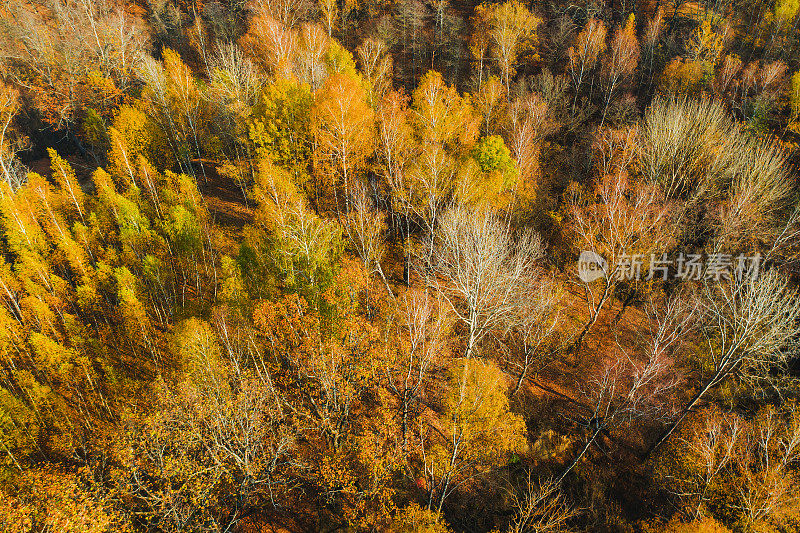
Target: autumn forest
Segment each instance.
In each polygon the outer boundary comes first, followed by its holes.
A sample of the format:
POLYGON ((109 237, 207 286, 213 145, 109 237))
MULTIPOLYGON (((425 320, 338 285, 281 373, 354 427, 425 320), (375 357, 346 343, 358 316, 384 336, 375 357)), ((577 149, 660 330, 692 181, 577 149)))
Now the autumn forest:
POLYGON ((1 0, 0 5, 0 531, 11 533, 324 533, 344 532, 445 533, 800 533, 800 0, 1 0))

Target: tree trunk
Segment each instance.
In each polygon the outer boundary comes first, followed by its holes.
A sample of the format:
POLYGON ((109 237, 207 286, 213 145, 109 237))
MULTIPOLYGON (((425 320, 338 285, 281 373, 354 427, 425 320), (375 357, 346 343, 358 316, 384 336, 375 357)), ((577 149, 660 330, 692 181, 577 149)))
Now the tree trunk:
POLYGON ((598 425, 598 428, 594 432, 583 448, 579 454, 567 468, 563 471, 561 475, 557 478, 556 483, 560 483, 568 474, 578 463, 588 450, 591 445, 604 428, 602 425, 598 425))
POLYGON ((613 291, 611 289, 612 287, 610 283, 607 283, 602 296, 595 307, 589 321, 586 324, 573 344, 570 351, 576 353, 580 350, 583 341, 585 337, 597 321, 600 312, 613 291))
POLYGON ((510 395, 512 398, 516 395, 520 389, 523 382, 527 374, 528 369, 529 365, 529 356, 527 352, 524 366, 522 371, 517 380, 514 388, 510 395))
POLYGON ((695 395, 686 407, 681 412, 677 419, 664 431, 656 442, 647 450, 643 456, 643 460, 649 458, 669 437, 677 428, 691 410, 710 389, 719 382, 721 376, 719 371, 713 378, 695 395))

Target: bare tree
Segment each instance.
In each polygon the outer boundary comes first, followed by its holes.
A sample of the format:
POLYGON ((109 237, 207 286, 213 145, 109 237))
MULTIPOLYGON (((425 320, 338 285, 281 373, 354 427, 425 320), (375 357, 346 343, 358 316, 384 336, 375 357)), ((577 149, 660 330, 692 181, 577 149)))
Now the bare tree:
POLYGON ((457 318, 468 330, 465 357, 471 357, 476 345, 493 329, 503 326, 514 314, 538 276, 535 263, 543 254, 543 246, 538 236, 529 230, 514 239, 510 227, 489 210, 474 211, 464 206, 454 206, 442 216, 437 230, 429 239, 427 248, 429 252, 425 264, 428 282, 435 286, 448 301, 457 318))
POLYGON ((635 351, 627 350, 617 341, 618 351, 601 366, 600 370, 591 377, 581 391, 584 403, 589 407, 586 413, 580 417, 579 422, 587 431, 586 441, 573 461, 569 464, 558 478, 559 483, 576 466, 599 437, 625 425, 641 420, 668 420, 673 413, 666 396, 678 383, 671 364, 673 353, 678 347, 688 325, 692 323, 695 307, 686 305, 678 295, 671 300, 660 311, 651 306, 651 313, 655 326, 649 334, 644 337, 645 343, 635 351))
POLYGON ((711 100, 674 100, 656 99, 645 114, 638 136, 639 144, 638 161, 646 181, 658 183, 662 188, 667 198, 682 197, 696 198, 711 186, 727 167, 727 159, 736 152, 725 145, 736 133, 730 118, 721 105, 711 100))
POLYGON ((707 284, 703 287, 702 304, 705 316, 704 334, 707 340, 708 357, 712 367, 710 375, 705 377, 696 393, 648 451, 648 455, 662 445, 694 407, 708 392, 732 376, 755 383, 766 381, 774 367, 784 365, 789 357, 786 345, 800 333, 800 297, 789 285, 785 277, 774 269, 760 275, 732 276, 727 282, 713 285, 707 284))
POLYGON ((764 408, 751 419, 714 407, 707 408, 692 419, 681 431, 679 437, 668 444, 656 465, 657 476, 666 490, 675 496, 690 519, 698 519, 715 507, 725 509, 746 528, 751 528, 771 517, 779 516, 797 505, 798 497, 794 488, 795 467, 800 459, 800 420, 796 404, 789 403, 779 408, 771 406, 764 408), (719 498, 720 493, 726 494, 724 499, 719 498))
POLYGON ((742 430, 740 422, 736 416, 712 410, 689 435, 682 435, 674 444, 676 450, 681 450, 681 458, 690 468, 670 469, 658 475, 666 489, 686 504, 686 513, 693 519, 702 517, 703 507, 711 500, 710 488, 725 474, 725 470, 735 459, 742 430))
MULTIPOLYGON (((3 29, 0 36, 0 60, 4 64, 5 76, 14 82, 17 87, 25 89, 48 123, 57 128, 66 128, 82 152, 83 148, 72 130, 76 113, 83 104, 82 86, 90 72, 99 72, 104 78, 113 82, 111 98, 128 90, 135 80, 138 62, 145 56, 147 37, 143 30, 143 24, 129 15, 120 3, 107 0, 54 0, 46 2, 19 1, 4 2, 3 29)), ((94 107, 105 102, 92 102, 94 107)))
POLYGON ((535 482, 529 473, 522 495, 512 492, 512 503, 517 512, 509 529, 509 533, 569 533, 570 529, 568 523, 577 514, 575 510, 566 500, 560 488, 559 484, 552 480, 546 480, 542 482, 535 482))
POLYGON ((707 388, 712 388, 733 372, 744 379, 757 381, 767 379, 773 366, 785 364, 789 357, 787 345, 800 331, 800 296, 789 284, 788 279, 777 270, 770 270, 759 275, 733 276, 727 283, 715 286, 704 285, 704 305, 709 320, 707 334, 709 353, 714 365, 714 373, 707 383, 707 388))
POLYGON ((725 181, 730 183, 729 198, 722 207, 718 224, 717 235, 721 245, 725 245, 726 249, 741 249, 743 241, 761 239, 768 241, 779 219, 780 214, 792 203, 793 190, 791 186, 789 165, 786 153, 775 139, 765 140, 748 136, 731 143, 734 153, 724 174, 725 181))
POLYGON ((671 239, 671 232, 663 226, 670 213, 659 188, 653 184, 640 184, 635 186, 630 182, 629 168, 635 157, 635 130, 605 131, 596 139, 597 163, 600 176, 595 186, 596 202, 583 206, 575 202, 571 204, 572 229, 582 250, 590 251, 600 255, 608 262, 603 277, 599 280, 600 290, 596 295, 591 283, 584 283, 589 307, 589 317, 576 338, 574 349, 579 350, 585 337, 594 325, 607 301, 612 297, 617 286, 624 279, 632 279, 638 276, 636 269, 641 268, 638 262, 648 258, 671 239))
POLYGON ((788 262, 796 262, 800 256, 800 204, 796 204, 793 210, 780 225, 776 226, 770 240, 772 244, 764 257, 765 263, 776 257, 778 257, 788 262))
POLYGON ((737 509, 741 514, 744 522, 749 525, 757 523, 765 518, 778 513, 784 508, 791 508, 797 504, 798 498, 795 488, 795 476, 793 471, 800 460, 800 415, 795 404, 789 404, 783 413, 769 407, 755 419, 746 432, 734 460, 739 472, 745 472, 744 483, 739 484, 737 509))
POLYGON ((385 217, 372 205, 372 201, 367 192, 366 187, 359 183, 353 187, 354 191, 351 198, 352 208, 343 219, 343 225, 350 241, 361 259, 365 271, 369 274, 376 272, 380 275, 390 295, 394 295, 381 266, 381 262, 385 249, 385 217))
POLYGON ((420 408, 425 394, 431 368, 444 346, 448 326, 446 316, 439 307, 439 303, 434 300, 426 293, 410 289, 399 300, 399 319, 398 323, 400 327, 398 349, 384 360, 385 386, 398 400, 400 413, 403 450, 407 450, 411 425, 420 408))
POLYGON ((551 345, 557 332, 561 308, 561 292, 556 282, 544 276, 540 276, 536 285, 527 293, 527 297, 519 306, 511 321, 504 347, 508 354, 506 365, 517 376, 515 385, 510 394, 512 397, 518 393, 527 376, 544 368, 550 360, 549 355, 555 351, 551 345))

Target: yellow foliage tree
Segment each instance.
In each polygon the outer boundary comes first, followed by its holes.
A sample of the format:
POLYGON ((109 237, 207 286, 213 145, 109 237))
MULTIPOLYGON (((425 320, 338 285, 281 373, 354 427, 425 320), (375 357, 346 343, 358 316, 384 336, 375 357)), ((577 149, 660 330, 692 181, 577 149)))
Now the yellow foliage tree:
POLYGON ((510 411, 503 372, 492 362, 473 358, 465 359, 456 360, 451 372, 447 392, 443 400, 444 411, 440 419, 430 421, 431 429, 421 439, 424 473, 429 493, 428 508, 440 511, 445 501, 456 489, 475 477, 485 473, 502 461, 507 461, 513 453, 521 453, 526 447, 525 424, 523 419, 510 411))
POLYGON ((372 154, 374 147, 374 113, 367 103, 367 97, 360 81, 344 74, 338 74, 329 78, 316 94, 311 113, 312 129, 317 147, 315 156, 321 166, 319 172, 324 174, 325 170, 333 173, 337 179, 333 185, 336 202, 335 209, 339 212, 339 203, 338 188, 340 184, 345 197, 346 211, 350 211, 350 196, 365 160, 372 154))

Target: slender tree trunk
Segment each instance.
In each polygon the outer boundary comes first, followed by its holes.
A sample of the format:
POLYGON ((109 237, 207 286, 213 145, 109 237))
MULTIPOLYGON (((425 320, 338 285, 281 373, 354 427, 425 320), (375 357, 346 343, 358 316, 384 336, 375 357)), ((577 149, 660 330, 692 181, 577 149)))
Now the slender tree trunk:
POLYGON ((410 246, 410 222, 408 213, 404 213, 405 233, 403 237, 404 242, 403 243, 404 258, 403 275, 404 281, 408 286, 410 283, 410 271, 411 267, 410 262, 411 261, 410 256, 411 252, 409 248, 410 246))
POLYGON ((607 283, 602 296, 595 307, 589 320, 585 325, 574 343, 573 343, 571 351, 576 352, 581 348, 584 339, 596 322, 605 303, 613 292, 611 283, 607 283))
POLYGON ((604 428, 603 426, 598 426, 579 454, 562 473, 557 479, 555 483, 560 483, 579 462, 588 450, 592 443, 596 440, 597 436, 601 433, 604 428))
POLYGON ((381 265, 379 261, 376 261, 377 266, 377 270, 385 286, 390 297, 394 298, 394 294, 388 281, 385 275, 381 265))
POLYGON ((408 417, 409 405, 408 407, 409 399, 409 392, 407 388, 403 392, 402 420, 403 449, 404 453, 407 451, 408 441, 408 417))
POLYGON ((607 111, 610 104, 610 101, 612 97, 616 82, 612 82, 606 99, 602 116, 601 122, 599 128, 602 129, 607 115, 607 111))
POLYGON ((470 359, 473 351, 476 340, 476 330, 474 313, 470 312, 471 316, 469 326, 469 335, 466 352, 465 353, 465 358, 470 359))
POLYGON ((528 366, 527 355, 525 365, 523 369, 516 382, 515 386, 510 395, 512 398, 516 395, 520 389, 523 382, 527 374, 528 366))
POLYGON ((653 454, 670 436, 677 428, 693 408, 711 388, 718 383, 721 376, 719 370, 715 375, 692 399, 683 409, 676 420, 668 426, 668 428, 663 432, 659 438, 646 452, 643 456, 645 460, 653 454))

